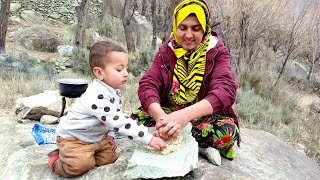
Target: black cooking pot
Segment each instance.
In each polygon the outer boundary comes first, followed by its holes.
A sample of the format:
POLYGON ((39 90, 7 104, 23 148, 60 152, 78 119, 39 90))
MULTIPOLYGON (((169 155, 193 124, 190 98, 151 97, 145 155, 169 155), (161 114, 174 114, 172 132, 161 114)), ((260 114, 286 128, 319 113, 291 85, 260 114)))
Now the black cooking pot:
POLYGON ((88 86, 88 81, 84 79, 61 79, 57 80, 57 81, 59 85, 59 91, 61 95, 67 97, 72 98, 76 98, 81 96, 86 90, 88 86))

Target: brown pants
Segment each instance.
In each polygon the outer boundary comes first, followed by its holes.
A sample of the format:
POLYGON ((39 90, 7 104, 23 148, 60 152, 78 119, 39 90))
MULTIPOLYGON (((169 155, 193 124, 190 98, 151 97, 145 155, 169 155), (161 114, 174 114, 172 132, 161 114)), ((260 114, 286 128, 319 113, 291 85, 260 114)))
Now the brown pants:
POLYGON ((54 173, 66 177, 73 177, 81 175, 85 173, 96 166, 106 165, 112 163, 116 161, 118 157, 117 153, 111 149, 111 145, 103 138, 99 143, 88 144, 77 139, 73 138, 64 139, 58 135, 57 140, 57 144, 59 151, 59 158, 55 161, 53 169, 54 173))

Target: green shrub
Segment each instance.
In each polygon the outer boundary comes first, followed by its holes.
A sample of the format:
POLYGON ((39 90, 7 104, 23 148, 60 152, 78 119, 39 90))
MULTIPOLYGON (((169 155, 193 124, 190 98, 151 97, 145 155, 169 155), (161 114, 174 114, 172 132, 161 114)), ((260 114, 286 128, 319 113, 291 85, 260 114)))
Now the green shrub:
POLYGON ((25 75, 26 78, 30 78, 34 76, 41 76, 50 79, 56 72, 51 63, 44 63, 35 59, 30 57, 28 54, 24 53, 20 53, 18 58, 11 56, 6 56, 4 61, 2 63, 0 60, 0 68, 9 72, 5 73, 2 73, 2 77, 10 76, 15 72, 19 72, 25 75))
POLYGON ((144 73, 149 67, 149 66, 153 59, 153 53, 150 51, 142 51, 144 52, 139 52, 134 54, 130 54, 129 57, 129 72, 130 72, 135 76, 137 77, 144 73))
POLYGON ((251 72, 245 71, 245 72, 240 74, 238 80, 239 87, 244 87, 252 89, 259 90, 260 88, 261 83, 262 79, 262 74, 257 72, 251 72))
POLYGON ((81 48, 83 49, 79 49, 77 53, 71 58, 71 68, 75 73, 79 73, 83 75, 88 76, 92 75, 89 65, 88 61, 89 59, 89 50, 85 48, 81 48))
POLYGON ((260 129, 268 132, 275 133, 275 130, 282 124, 288 124, 294 120, 295 112, 291 109, 284 107, 274 105, 271 101, 260 96, 255 94, 254 89, 244 88, 240 88, 238 92, 237 101, 235 106, 242 123, 241 124, 246 127, 256 129, 260 129))

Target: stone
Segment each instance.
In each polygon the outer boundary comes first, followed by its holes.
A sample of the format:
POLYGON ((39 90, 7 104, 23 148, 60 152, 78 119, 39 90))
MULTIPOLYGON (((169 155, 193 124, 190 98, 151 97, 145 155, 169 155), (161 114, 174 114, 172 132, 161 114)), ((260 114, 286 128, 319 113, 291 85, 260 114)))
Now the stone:
POLYGON ((36 27, 38 28, 33 28, 25 30, 24 34, 22 36, 20 41, 23 46, 27 49, 35 51, 44 52, 57 52, 57 46, 59 46, 61 42, 60 41, 58 37, 57 37, 46 28, 42 27, 36 27))
POLYGON ((58 117, 62 108, 62 98, 59 93, 58 91, 51 90, 47 90, 42 93, 35 95, 27 97, 20 98, 16 100, 15 110, 16 116, 17 114, 18 119, 28 119, 35 120, 39 121, 42 116, 45 115, 50 115, 58 117))
POLYGON ((61 7, 61 10, 60 8, 59 13, 63 14, 67 14, 69 11, 70 10, 65 7, 61 7))
POLYGON ((193 170, 197 167, 198 157, 198 144, 192 136, 191 133, 191 125, 190 122, 181 134, 184 140, 181 147, 177 151, 170 153, 166 155, 157 154, 149 150, 145 147, 141 145, 137 145, 131 158, 129 161, 127 169, 125 173, 126 177, 130 179, 145 178, 156 178, 173 177, 184 176, 188 173, 193 170))
POLYGON ((10 12, 15 13, 17 13, 21 8, 21 4, 19 3, 11 3, 10 6, 10 12))
POLYGON ((43 124, 56 124, 59 120, 59 118, 55 116, 47 115, 43 115, 40 119, 40 123, 43 124))
POLYGON ((61 16, 57 13, 53 12, 55 13, 52 13, 48 16, 54 19, 59 19, 61 16))
POLYGON ((40 24, 46 24, 46 22, 42 15, 40 13, 30 10, 26 10, 22 11, 20 16, 23 17, 21 18, 28 22, 40 24))
POLYGON ((58 51, 61 56, 65 57, 69 57, 73 56, 76 52, 77 51, 75 47, 74 46, 66 45, 59 45, 57 48, 58 51))

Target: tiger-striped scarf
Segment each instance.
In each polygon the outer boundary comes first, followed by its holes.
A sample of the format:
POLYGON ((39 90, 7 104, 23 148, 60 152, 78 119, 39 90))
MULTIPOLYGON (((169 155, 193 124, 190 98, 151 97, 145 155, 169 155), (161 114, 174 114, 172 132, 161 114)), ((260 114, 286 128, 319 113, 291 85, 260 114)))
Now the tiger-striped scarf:
POLYGON ((174 11, 173 32, 171 36, 172 44, 175 54, 177 58, 177 62, 174 69, 173 83, 178 83, 178 89, 173 96, 173 98, 178 105, 181 105, 189 103, 193 103, 198 101, 197 97, 202 83, 205 70, 206 60, 206 55, 207 51, 210 41, 211 30, 209 26, 209 15, 208 7, 203 1, 197 0, 185 0, 178 5, 174 11), (188 51, 182 48, 182 46, 178 44, 177 33, 177 28, 180 23, 191 13, 195 13, 204 31, 203 39, 200 45, 194 49, 188 51), (183 9, 184 9, 182 15, 178 15, 176 14, 183 9), (196 5, 202 8, 195 8, 196 5))

